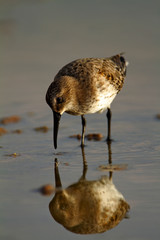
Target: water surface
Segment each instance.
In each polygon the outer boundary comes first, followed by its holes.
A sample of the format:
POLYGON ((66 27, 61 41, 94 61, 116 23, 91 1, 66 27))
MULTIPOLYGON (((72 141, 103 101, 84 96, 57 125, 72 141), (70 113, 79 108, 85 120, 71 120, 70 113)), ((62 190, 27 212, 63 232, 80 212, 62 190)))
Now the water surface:
MULTIPOLYGON (((6 128, 9 133, 0 137, 0 187, 1 191, 0 206, 1 212, 0 223, 0 239, 78 239, 82 238, 89 239, 154 239, 159 239, 160 232, 159 228, 160 200, 160 122, 155 115, 160 112, 159 105, 159 91, 160 87, 159 76, 159 66, 160 34, 159 30, 160 14, 160 5, 159 1, 90 1, 28 1, 0 1, 1 66, 0 97, 0 116, 20 115, 21 119, 20 123, 1 126, 6 128), (123 196, 130 207, 129 218, 125 218, 115 227, 101 234, 81 235, 70 232, 52 218, 49 209, 49 204, 55 195, 43 196, 35 190, 48 183, 55 185, 54 164, 56 157, 59 163, 58 167, 63 187, 66 188, 72 184, 78 182, 83 172, 83 160, 79 141, 68 136, 81 132, 81 118, 65 114, 62 116, 58 140, 58 150, 54 151, 52 143, 52 114, 45 102, 45 93, 54 76, 63 65, 75 59, 83 57, 102 57, 109 56, 123 51, 127 53, 125 55, 129 62, 126 81, 124 87, 112 104, 112 136, 114 140, 111 146, 112 156, 112 164, 120 167, 113 172, 112 180, 115 187, 123 196), (45 125, 49 127, 49 131, 45 133, 36 132, 33 128, 45 125), (22 134, 12 134, 11 130, 22 129, 22 134), (15 157, 7 156, 13 153, 21 154, 15 157)), ((100 142, 86 141, 85 156, 88 166, 86 177, 87 181, 98 181, 104 176, 109 176, 109 171, 101 170, 99 166, 108 164, 108 148, 105 141, 107 123, 105 113, 86 116, 87 122, 87 133, 101 133, 105 136, 100 142)))

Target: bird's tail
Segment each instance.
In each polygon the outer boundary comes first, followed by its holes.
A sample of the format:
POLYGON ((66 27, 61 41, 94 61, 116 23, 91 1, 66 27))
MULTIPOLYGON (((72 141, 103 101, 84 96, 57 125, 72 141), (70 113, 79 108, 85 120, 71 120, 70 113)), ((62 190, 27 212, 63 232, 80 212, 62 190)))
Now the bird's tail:
POLYGON ((123 55, 125 54, 123 53, 121 53, 116 55, 112 57, 111 58, 111 59, 117 66, 121 72, 123 76, 126 76, 126 70, 129 63, 126 61, 123 55))

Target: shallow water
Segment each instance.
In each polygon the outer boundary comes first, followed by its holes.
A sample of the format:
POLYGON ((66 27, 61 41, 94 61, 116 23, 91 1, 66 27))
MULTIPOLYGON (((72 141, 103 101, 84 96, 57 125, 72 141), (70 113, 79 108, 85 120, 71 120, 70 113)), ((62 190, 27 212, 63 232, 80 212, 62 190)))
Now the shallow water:
MULTIPOLYGON (((160 5, 159 1, 87 1, 83 2, 71 1, 16 1, 0 1, 0 5, 1 65, 0 96, 0 111, 1 117, 17 114, 21 117, 20 123, 3 126, 9 133, 0 137, 0 190, 1 194, 0 203, 0 239, 76 239, 82 238, 89 239, 159 239, 160 189, 160 120, 156 118, 156 114, 160 112, 159 105, 159 91, 160 87, 159 76, 159 64, 160 36, 159 27, 160 17, 159 13, 160 5), (124 197, 130 207, 130 211, 124 219, 115 227, 110 230, 100 234, 86 235, 81 235, 70 232, 52 218, 49 209, 49 203, 55 195, 43 196, 36 190, 47 183, 55 185, 54 167, 55 157, 58 161, 58 167, 63 189, 79 181, 83 172, 83 160, 79 141, 68 136, 82 132, 80 118, 64 114, 61 121, 58 139, 58 150, 54 151, 52 143, 52 114, 45 101, 45 93, 54 76, 63 65, 74 59, 84 57, 100 57, 109 56, 123 51, 127 52, 126 57, 130 63, 128 69, 126 82, 123 89, 112 104, 112 136, 114 140, 111 146, 113 170, 112 181, 116 188, 124 197), (49 127, 49 131, 45 133, 36 132, 33 128, 45 125, 49 127), (16 129, 22 129, 22 134, 14 134, 10 132, 16 129), (13 153, 21 154, 16 157, 7 156, 13 153)), ((109 157, 108 148, 105 142, 106 130, 106 117, 105 113, 86 116, 87 122, 87 133, 102 133, 105 137, 100 141, 86 141, 85 156, 88 166, 86 180, 97 181, 103 176, 110 176, 109 171, 102 170, 99 166, 107 166, 109 157)))

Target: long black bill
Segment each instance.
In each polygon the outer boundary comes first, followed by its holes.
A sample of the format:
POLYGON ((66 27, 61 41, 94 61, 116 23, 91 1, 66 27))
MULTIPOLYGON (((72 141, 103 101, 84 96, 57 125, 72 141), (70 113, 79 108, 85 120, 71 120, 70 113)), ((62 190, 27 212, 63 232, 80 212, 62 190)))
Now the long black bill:
POLYGON ((55 182, 56 188, 62 188, 61 180, 60 177, 58 167, 58 161, 56 157, 55 159, 55 169, 54 167, 55 173, 55 182))
POLYGON ((57 146, 57 138, 58 134, 59 124, 61 116, 61 114, 54 111, 53 110, 53 114, 54 122, 53 120, 54 124, 53 128, 54 130, 53 131, 53 135, 54 147, 56 150, 57 146))

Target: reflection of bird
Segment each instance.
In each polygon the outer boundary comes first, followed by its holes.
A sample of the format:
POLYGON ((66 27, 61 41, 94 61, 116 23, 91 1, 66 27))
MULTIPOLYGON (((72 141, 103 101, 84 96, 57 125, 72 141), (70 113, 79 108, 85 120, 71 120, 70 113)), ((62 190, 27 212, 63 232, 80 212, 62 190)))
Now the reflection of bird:
POLYGON ((107 116, 108 120, 108 135, 107 140, 111 141, 110 130, 111 114, 110 105, 113 100, 117 94, 121 89, 123 85, 126 74, 126 68, 127 64, 122 54, 120 54, 109 58, 87 58, 76 60, 68 64, 61 69, 56 76, 54 80, 49 87, 46 96, 46 101, 53 111, 54 119, 54 147, 57 148, 57 139, 59 123, 61 115, 65 112, 74 115, 81 115, 82 123, 82 131, 81 146, 85 145, 84 144, 84 135, 86 123, 84 116, 84 114, 96 113, 97 112, 102 112, 108 108, 107 116))
MULTIPOLYGON (((61 224, 70 231, 75 233, 86 234, 98 233, 103 232, 110 229, 114 227, 125 217, 129 207, 122 194, 118 191, 113 183, 111 178, 104 176, 99 180, 91 181, 86 180, 85 177, 86 169, 84 169, 84 174, 82 178, 76 183, 70 186, 63 190, 59 188, 56 193, 49 205, 50 212, 54 219, 61 224)), ((61 188, 61 183, 59 175, 57 163, 56 165, 55 172, 56 186, 61 188)))

